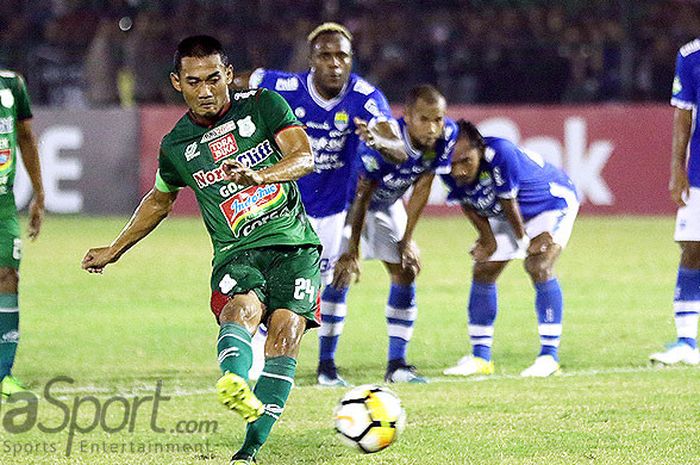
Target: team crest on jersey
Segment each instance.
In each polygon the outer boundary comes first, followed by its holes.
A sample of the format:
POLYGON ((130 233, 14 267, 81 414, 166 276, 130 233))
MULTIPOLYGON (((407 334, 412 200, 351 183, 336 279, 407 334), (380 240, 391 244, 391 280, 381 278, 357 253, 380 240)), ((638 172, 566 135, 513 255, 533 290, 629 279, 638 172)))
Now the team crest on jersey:
POLYGON ((198 144, 197 142, 193 142, 187 146, 184 153, 186 161, 190 161, 200 155, 200 153, 198 149, 198 144))
POLYGON ((220 204, 220 208, 226 219, 235 237, 246 236, 251 232, 253 228, 247 227, 250 222, 268 215, 274 210, 283 205, 286 197, 284 187, 280 184, 268 184, 266 185, 249 187, 239 192, 227 200, 220 204))
POLYGON ((237 121, 236 123, 238 128, 238 132, 241 137, 249 137, 253 135, 256 131, 256 127, 252 120, 250 115, 244 118, 237 121))
POLYGON ((214 162, 218 162, 236 153, 238 150, 237 142, 233 134, 229 132, 229 134, 208 144, 210 151, 211 151, 214 162))
POLYGON ((336 128, 340 131, 344 130, 348 127, 349 123, 349 114, 345 111, 340 111, 335 114, 334 119, 334 124, 336 128))
POLYGON ((0 92, 0 103, 3 107, 8 108, 12 108, 14 104, 15 100, 11 90, 9 89, 1 89, 0 92))
POLYGON ((484 171, 482 171, 479 176, 479 183, 482 185, 486 186, 492 184, 492 180, 491 177, 488 172, 484 171))

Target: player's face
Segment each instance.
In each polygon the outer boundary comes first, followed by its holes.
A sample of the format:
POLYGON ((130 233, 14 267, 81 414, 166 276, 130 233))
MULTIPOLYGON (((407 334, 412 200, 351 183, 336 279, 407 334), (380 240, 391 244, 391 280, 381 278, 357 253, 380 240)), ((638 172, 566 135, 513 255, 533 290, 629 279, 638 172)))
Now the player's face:
POLYGON ((460 137, 456 142, 451 164, 451 176, 461 185, 474 183, 478 175, 480 162, 482 157, 482 150, 473 146, 469 140, 464 137, 460 137))
POLYGON ((444 120, 446 109, 446 101, 441 97, 437 102, 431 103, 425 101, 419 98, 412 106, 407 108, 405 118, 412 144, 418 149, 423 150, 434 148, 436 141, 441 137, 444 127, 444 120))
POLYGON ((219 54, 215 54, 204 57, 182 57, 180 74, 171 73, 170 77, 173 87, 182 94, 187 105, 195 115, 208 119, 215 118, 230 100, 228 87, 231 83, 233 78, 233 71, 231 66, 224 65, 219 54))
POLYGON ((324 33, 315 39, 312 47, 310 59, 312 70, 314 73, 314 84, 325 98, 331 98, 337 95, 348 81, 352 65, 352 50, 350 41, 340 33, 324 33))

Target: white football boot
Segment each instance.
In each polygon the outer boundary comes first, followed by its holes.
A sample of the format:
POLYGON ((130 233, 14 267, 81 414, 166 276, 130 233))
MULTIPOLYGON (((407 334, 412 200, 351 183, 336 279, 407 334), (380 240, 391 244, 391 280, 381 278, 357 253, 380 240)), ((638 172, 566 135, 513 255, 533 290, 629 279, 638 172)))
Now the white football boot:
POLYGON ((534 363, 529 367, 521 372, 521 377, 537 377, 542 378, 551 376, 560 372, 560 364, 550 355, 543 355, 537 357, 534 363))
POLYGON ((652 364, 673 365, 681 363, 691 365, 697 365, 700 361, 700 351, 696 348, 694 349, 690 346, 682 342, 678 342, 672 345, 671 345, 664 351, 651 354, 649 358, 652 364))
POLYGON ((461 376, 484 375, 490 375, 494 373, 494 365, 493 361, 488 361, 479 357, 475 357, 471 355, 467 355, 460 359, 455 366, 448 368, 443 371, 443 374, 451 376, 461 376))

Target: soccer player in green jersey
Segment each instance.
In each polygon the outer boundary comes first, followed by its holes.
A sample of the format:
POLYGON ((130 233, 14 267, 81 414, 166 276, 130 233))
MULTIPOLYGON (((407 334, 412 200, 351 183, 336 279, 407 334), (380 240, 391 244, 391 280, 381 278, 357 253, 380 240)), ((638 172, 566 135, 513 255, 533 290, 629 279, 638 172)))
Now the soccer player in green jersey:
POLYGON ((18 290, 21 241, 13 188, 16 169, 16 161, 19 148, 34 191, 34 195, 29 207, 29 237, 32 241, 38 236, 44 213, 44 197, 37 144, 32 130, 30 101, 23 78, 12 71, 0 70, 0 373, 1 393, 4 398, 27 388, 11 374, 13 366, 19 338, 19 319, 18 290))
POLYGON ((99 273, 147 235, 168 215, 180 188, 189 187, 194 191, 214 248, 211 307, 220 326, 217 344, 219 364, 223 375, 216 384, 219 399, 224 405, 240 414, 248 423, 244 445, 232 458, 232 464, 251 464, 283 410, 293 383, 300 343, 304 331, 319 325, 320 242, 307 219, 295 180, 313 170, 313 158, 307 135, 283 98, 269 90, 229 91, 233 70, 219 42, 210 36, 192 36, 181 41, 175 55, 171 83, 183 96, 189 110, 162 140, 155 186, 144 198, 127 225, 110 246, 89 250, 81 263, 85 270, 99 273), (266 323, 269 332, 265 348, 265 368, 252 392, 246 378, 252 362, 251 338, 261 322, 266 323))

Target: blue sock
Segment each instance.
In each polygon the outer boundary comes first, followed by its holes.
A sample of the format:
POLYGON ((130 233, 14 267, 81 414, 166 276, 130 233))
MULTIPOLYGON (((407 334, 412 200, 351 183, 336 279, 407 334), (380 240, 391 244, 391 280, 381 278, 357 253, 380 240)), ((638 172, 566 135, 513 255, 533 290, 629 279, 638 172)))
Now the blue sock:
POLYGON ((388 360, 405 360, 407 350, 407 346, 413 334, 413 328, 417 315, 416 297, 415 299, 416 289, 414 282, 410 285, 406 286, 395 284, 391 284, 386 313, 389 339, 388 360))
POLYGON ((18 294, 0 294, 0 380, 11 373, 15 358, 19 337, 19 321, 18 298, 18 294))
POLYGON ((349 288, 338 289, 328 284, 324 289, 321 298, 321 327, 319 330, 319 361, 333 361, 334 359, 339 338, 344 326, 344 320, 347 313, 347 309, 346 300, 349 288))
POLYGON ((493 340, 494 328, 494 324, 497 313, 497 288, 495 283, 481 283, 476 281, 472 281, 468 306, 468 318, 469 322, 468 327, 473 356, 481 358, 488 361, 491 360, 491 349, 493 340))
POLYGON ((677 331, 678 341, 687 344, 693 348, 697 348, 698 316, 700 312, 700 270, 679 267, 674 300, 674 313, 676 327, 677 331))
POLYGON ((537 314, 538 325, 538 329, 541 345, 541 350, 539 355, 550 355, 558 361, 558 349, 562 332, 563 299, 561 290, 558 279, 554 278, 544 283, 535 283, 536 295, 535 305, 537 314))

